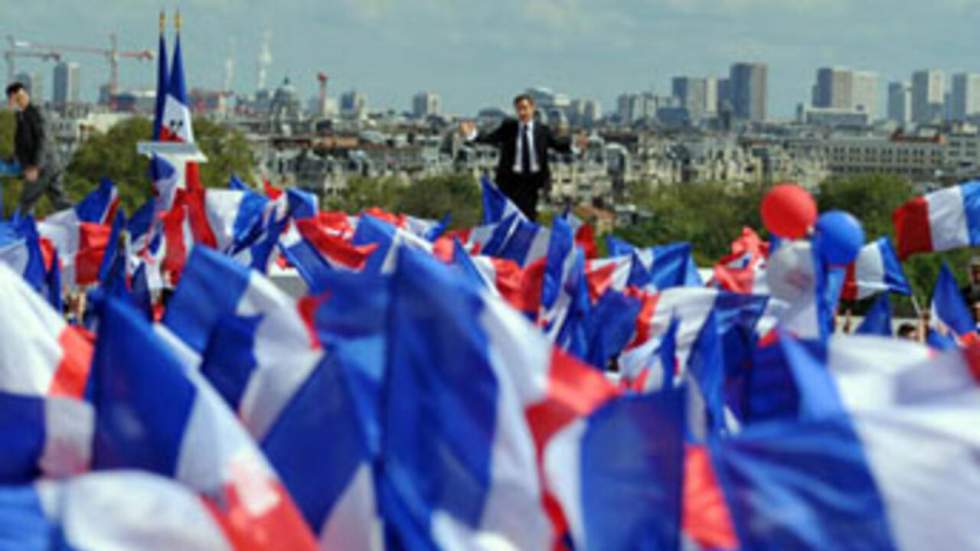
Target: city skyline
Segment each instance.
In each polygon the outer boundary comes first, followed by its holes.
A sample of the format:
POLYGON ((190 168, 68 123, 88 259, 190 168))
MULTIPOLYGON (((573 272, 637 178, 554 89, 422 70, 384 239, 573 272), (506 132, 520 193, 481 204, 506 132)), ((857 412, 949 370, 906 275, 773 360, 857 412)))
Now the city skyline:
MULTIPOLYGON (((875 26, 847 34, 839 24, 871 13, 876 2, 806 1, 790 7, 770 0, 627 2, 591 2, 588 8, 577 0, 504 0, 495 10, 471 1, 420 0, 416 2, 338 0, 327 5, 301 0, 275 6, 240 0, 193 0, 180 3, 184 16, 183 42, 189 86, 213 89, 223 87, 226 57, 234 50, 235 67, 234 90, 244 94, 255 90, 257 58, 265 30, 270 31, 273 60, 267 75, 271 87, 288 75, 304 97, 315 95, 317 70, 330 74, 330 96, 354 89, 366 94, 371 108, 384 107, 409 112, 413 95, 424 89, 440 94, 445 112, 471 114, 486 106, 506 106, 513 94, 529 86, 544 85, 574 97, 595 98, 610 112, 621 92, 649 91, 669 96, 673 76, 725 76, 733 63, 758 61, 768 64, 769 118, 791 118, 798 103, 808 103, 816 69, 842 65, 879 73, 878 106, 886 105, 887 82, 909 80, 916 69, 936 68, 947 74, 980 71, 980 62, 951 45, 977 21, 972 0, 939 0, 926 7, 903 1, 912 12, 929 13, 931 18, 910 22, 907 11, 886 30, 875 26), (926 21, 944 20, 932 30, 926 21)), ((0 10, 19 14, 0 25, 0 33, 37 41, 106 46, 110 32, 117 32, 122 49, 156 48, 156 9, 113 11, 123 0, 104 0, 105 10, 83 9, 66 2, 40 1, 22 5, 0 0, 0 10)), ((68 56, 82 66, 82 99, 93 100, 109 73, 105 61, 93 56, 68 56)), ((155 72, 154 64, 122 60, 122 87, 151 86, 155 72)), ((18 59, 18 71, 42 72, 49 92, 52 65, 18 59)), ((898 14, 893 1, 888 8, 898 14)))

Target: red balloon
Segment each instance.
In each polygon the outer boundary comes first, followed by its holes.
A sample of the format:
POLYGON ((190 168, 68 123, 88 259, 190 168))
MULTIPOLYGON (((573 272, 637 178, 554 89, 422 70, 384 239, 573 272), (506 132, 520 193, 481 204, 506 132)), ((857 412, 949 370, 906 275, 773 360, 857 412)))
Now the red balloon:
POLYGON ((781 184, 772 188, 763 199, 761 207, 761 214, 764 225, 774 235, 785 238, 796 239, 804 237, 817 219, 818 214, 816 204, 812 196, 803 188, 795 184, 781 184))

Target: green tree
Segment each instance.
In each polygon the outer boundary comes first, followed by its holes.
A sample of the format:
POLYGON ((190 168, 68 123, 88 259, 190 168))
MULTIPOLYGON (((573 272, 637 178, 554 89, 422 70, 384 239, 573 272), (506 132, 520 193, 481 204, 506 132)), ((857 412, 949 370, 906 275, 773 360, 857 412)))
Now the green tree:
POLYGON ((368 208, 375 207, 390 211, 396 211, 398 204, 400 191, 404 185, 397 178, 391 177, 374 178, 364 177, 353 177, 348 180, 346 190, 342 195, 330 198, 324 203, 324 207, 330 210, 339 210, 354 214, 368 208))
POLYGON ((630 194, 631 200, 639 209, 649 212, 651 216, 648 220, 639 224, 616 229, 615 234, 639 246, 648 246, 680 241, 691 242, 695 260, 700 266, 710 266, 729 252, 731 243, 746 226, 759 229, 761 225, 758 206, 765 188, 757 184, 735 185, 718 182, 707 182, 653 187, 643 184, 635 185, 630 194))
POLYGON ((892 236, 894 232, 892 221, 892 213, 900 206, 916 194, 911 182, 905 178, 896 176, 871 174, 842 178, 832 178, 821 183, 817 192, 817 201, 820 213, 836 209, 850 212, 861 220, 868 241, 883 236, 892 236))
MULTIPOLYGON (((77 149, 67 169, 68 190, 72 200, 78 200, 92 189, 102 177, 108 177, 116 183, 119 190, 122 203, 128 212, 132 212, 146 201, 152 193, 148 175, 148 160, 136 151, 137 143, 148 139, 152 132, 152 123, 148 118, 133 117, 114 126, 107 132, 93 135, 77 149)), ((195 142, 209 160, 200 165, 201 180, 205 187, 224 187, 232 174, 238 174, 246 179, 250 179, 254 159, 247 142, 242 134, 206 119, 194 120, 195 142)))
POLYGON ((480 224, 482 209, 482 198, 480 189, 473 178, 468 175, 454 174, 423 179, 400 191, 397 210, 422 218, 439 219, 447 213, 452 214, 452 227, 457 228, 473 227, 480 224))
POLYGON ((338 210, 350 213, 357 213, 369 208, 376 207, 395 213, 406 214, 422 218, 439 219, 447 213, 451 213, 453 229, 471 227, 479 224, 482 211, 481 191, 474 178, 470 174, 458 173, 424 178, 407 184, 393 177, 372 178, 358 177, 350 179, 345 193, 340 196, 330 198, 324 202, 324 207, 330 210, 338 210))

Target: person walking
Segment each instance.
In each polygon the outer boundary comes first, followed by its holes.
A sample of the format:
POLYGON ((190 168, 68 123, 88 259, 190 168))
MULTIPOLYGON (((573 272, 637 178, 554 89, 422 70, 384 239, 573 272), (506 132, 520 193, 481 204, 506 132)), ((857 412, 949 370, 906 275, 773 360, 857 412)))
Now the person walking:
POLYGON ((6 87, 6 95, 9 106, 16 111, 16 126, 14 140, 14 160, 21 168, 24 185, 17 208, 22 215, 31 214, 37 201, 46 194, 55 210, 63 210, 70 206, 63 189, 63 170, 49 132, 45 126, 44 116, 39 108, 31 102, 31 98, 23 84, 16 82, 6 87))

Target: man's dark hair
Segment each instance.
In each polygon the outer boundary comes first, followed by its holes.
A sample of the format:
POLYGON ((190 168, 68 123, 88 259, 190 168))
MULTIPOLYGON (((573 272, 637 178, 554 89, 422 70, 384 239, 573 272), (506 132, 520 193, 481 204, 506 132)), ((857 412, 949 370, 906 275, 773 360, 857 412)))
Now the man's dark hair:
POLYGON ((897 336, 904 338, 908 338, 914 336, 917 331, 916 326, 910 323, 906 322, 901 324, 898 328, 897 332, 897 336))
POLYGON ((513 103, 516 107, 520 102, 524 101, 528 101, 531 106, 535 106, 535 100, 531 95, 527 94, 519 94, 514 98, 513 103))
POLYGON ((13 82, 6 87, 6 97, 9 98, 21 91, 25 89, 25 86, 20 82, 13 82))

